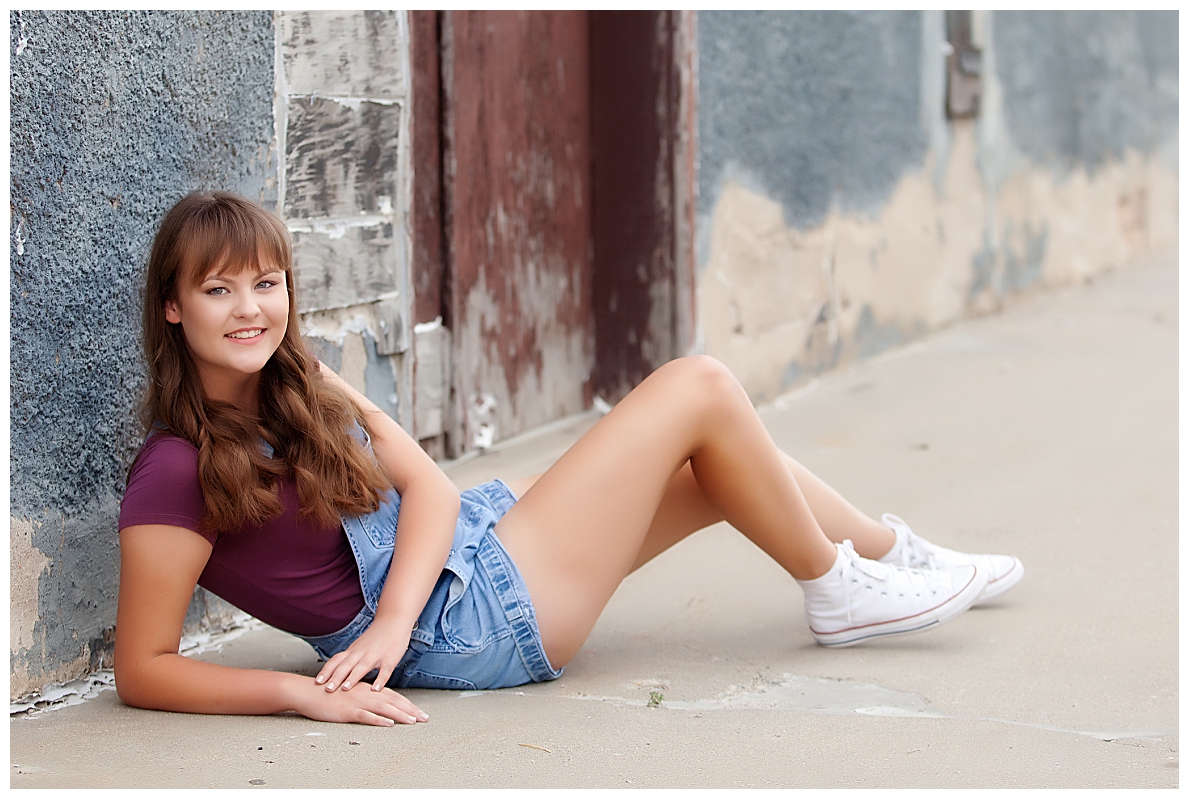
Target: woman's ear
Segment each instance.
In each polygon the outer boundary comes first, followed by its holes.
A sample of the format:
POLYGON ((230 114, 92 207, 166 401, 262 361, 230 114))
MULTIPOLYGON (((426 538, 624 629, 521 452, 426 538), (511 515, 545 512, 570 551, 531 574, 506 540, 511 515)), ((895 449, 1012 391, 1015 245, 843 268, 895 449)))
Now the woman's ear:
POLYGON ((165 301, 164 306, 166 321, 173 324, 177 324, 181 322, 181 316, 179 304, 175 299, 165 301))

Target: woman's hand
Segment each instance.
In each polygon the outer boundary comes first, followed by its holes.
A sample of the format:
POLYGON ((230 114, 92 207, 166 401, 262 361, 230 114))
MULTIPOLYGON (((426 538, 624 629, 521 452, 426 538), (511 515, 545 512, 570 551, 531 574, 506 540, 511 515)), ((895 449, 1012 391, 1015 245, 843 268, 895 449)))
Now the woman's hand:
POLYGON ((291 704, 302 715, 315 720, 331 722, 358 723, 376 726, 391 726, 396 723, 407 724, 428 721, 428 716, 404 696, 385 687, 377 691, 357 689, 329 692, 304 677, 294 688, 291 704))
POLYGON ((377 619, 345 650, 331 657, 324 665, 315 679, 317 685, 325 684, 325 692, 333 692, 340 688, 346 692, 357 685, 360 679, 374 669, 379 669, 371 690, 377 692, 384 688, 407 648, 409 640, 409 630, 402 635, 397 627, 384 624, 377 619))

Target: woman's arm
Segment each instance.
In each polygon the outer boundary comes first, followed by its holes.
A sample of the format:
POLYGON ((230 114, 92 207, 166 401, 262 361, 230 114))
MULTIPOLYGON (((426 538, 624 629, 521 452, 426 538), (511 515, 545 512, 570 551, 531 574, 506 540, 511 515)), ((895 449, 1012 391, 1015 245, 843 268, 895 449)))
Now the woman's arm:
POLYGON ((403 696, 389 690, 378 693, 358 691, 328 694, 310 678, 289 673, 233 668, 193 660, 178 654, 183 619, 197 580, 211 554, 211 543, 188 529, 165 525, 141 525, 124 528, 120 533, 121 565, 115 656, 117 694, 127 704, 145 708, 196 713, 262 715, 294 710, 310 718, 327 721, 349 721, 381 726, 425 720, 425 715, 403 696))
POLYGON ((459 491, 440 468, 395 421, 326 366, 320 364, 323 377, 341 387, 361 410, 371 434, 371 444, 379 464, 401 497, 393 559, 378 605, 375 621, 348 649, 332 657, 324 666, 317 678, 330 692, 339 687, 349 689, 374 668, 380 670, 372 686, 377 692, 384 686, 407 648, 412 629, 439 577, 449 554, 460 505, 459 491))

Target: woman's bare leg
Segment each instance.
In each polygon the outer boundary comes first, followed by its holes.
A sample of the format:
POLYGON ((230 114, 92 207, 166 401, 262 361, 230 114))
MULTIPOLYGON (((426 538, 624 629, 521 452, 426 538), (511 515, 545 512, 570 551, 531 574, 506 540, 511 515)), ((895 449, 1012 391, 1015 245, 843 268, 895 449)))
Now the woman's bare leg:
POLYGON ((726 368, 711 358, 697 356, 670 362, 652 374, 558 460, 501 520, 495 530, 519 567, 534 602, 546 653, 555 667, 564 665, 579 649, 617 586, 634 565, 674 477, 688 464, 705 501, 798 579, 814 579, 829 570, 838 555, 835 547, 823 533, 782 455, 771 439, 742 388, 726 368))
POLYGON ((831 541, 838 543, 848 539, 852 541, 856 551, 861 557, 876 560, 889 552, 896 541, 895 534, 881 523, 861 512, 829 485, 793 458, 784 453, 787 465, 800 486, 816 518, 831 541))
MULTIPOLYGON (((852 541, 858 554, 868 559, 878 559, 890 550, 895 541, 895 534, 880 523, 858 510, 835 490, 786 453, 782 453, 784 461, 801 489, 812 513, 825 534, 832 542, 852 541)), ((692 468, 688 462, 671 480, 633 564, 632 571, 695 532, 723 520, 703 494, 694 476, 692 468)), ((542 475, 536 475, 508 482, 517 497, 522 496, 542 475)))

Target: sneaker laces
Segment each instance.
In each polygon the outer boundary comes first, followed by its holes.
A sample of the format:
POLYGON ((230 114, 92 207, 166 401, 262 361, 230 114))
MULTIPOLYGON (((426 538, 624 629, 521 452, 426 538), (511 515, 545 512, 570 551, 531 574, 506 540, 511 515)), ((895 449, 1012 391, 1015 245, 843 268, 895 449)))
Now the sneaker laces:
POLYGON ((891 564, 886 564, 862 557, 855 551, 852 540, 847 539, 839 546, 845 556, 840 575, 843 579, 848 623, 853 623, 850 584, 859 582, 853 575, 858 571, 882 583, 895 584, 906 589, 915 591, 930 590, 928 573, 915 568, 908 568, 891 564))
POLYGON ((935 569, 942 565, 937 559, 938 547, 925 541, 915 534, 908 525, 899 518, 891 514, 884 514, 883 522, 894 530, 903 534, 903 542, 902 546, 905 553, 905 562, 914 568, 922 568, 935 569))
POLYGON ((914 566, 919 567, 918 565, 931 569, 937 568, 936 554, 917 536, 910 530, 906 530, 906 547, 908 551, 908 562, 914 566))

